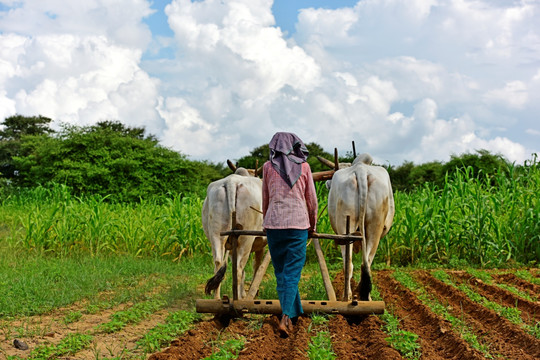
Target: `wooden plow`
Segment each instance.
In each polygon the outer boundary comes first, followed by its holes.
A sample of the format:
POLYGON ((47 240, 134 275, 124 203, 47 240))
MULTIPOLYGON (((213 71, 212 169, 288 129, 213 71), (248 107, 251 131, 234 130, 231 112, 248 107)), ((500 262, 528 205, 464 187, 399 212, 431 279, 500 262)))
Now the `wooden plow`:
MULTIPOLYGON (((255 273, 249 289, 244 299, 239 299, 237 279, 237 254, 238 238, 243 235, 266 237, 266 233, 262 231, 250 230, 243 230, 242 226, 236 222, 236 215, 233 211, 232 218, 232 230, 221 232, 220 236, 228 236, 227 244, 231 246, 232 268, 232 300, 226 294, 220 299, 196 299, 196 311, 200 313, 213 313, 218 315, 239 316, 245 313, 274 314, 281 314, 281 308, 279 300, 273 300, 255 299, 261 283, 271 259, 269 250, 267 251, 262 263, 255 273)), ((331 281, 326 263, 320 244, 319 239, 333 240, 340 245, 346 245, 358 241, 363 241, 363 237, 349 234, 349 217, 346 221, 347 235, 326 234, 312 233, 311 238, 317 257, 328 300, 301 300, 304 313, 314 313, 339 314, 347 316, 354 316, 376 314, 382 314, 385 309, 385 301, 360 301, 355 298, 350 301, 338 301, 331 281)), ((314 182, 330 180, 339 168, 338 155, 337 149, 334 149, 334 162, 318 157, 321 162, 333 170, 312 173, 314 182)), ((349 281, 349 260, 351 256, 351 246, 347 246, 345 253, 345 284, 349 281)), ((234 172, 236 168, 231 161, 227 160, 229 166, 234 172)), ((352 144, 354 157, 357 157, 354 140, 352 144)), ((348 289, 346 285, 344 298, 349 299, 348 289)), ((256 177, 258 173, 258 163, 256 163, 256 169, 252 171, 256 177)))
MULTIPOLYGON (((241 225, 236 223, 236 217, 233 212, 232 229, 221 233, 222 236, 227 236, 231 246, 232 264, 232 300, 225 294, 222 299, 196 299, 196 312, 201 313, 213 313, 219 315, 240 316, 246 313, 271 314, 281 314, 281 308, 279 300, 254 299, 271 260, 270 254, 268 250, 262 263, 254 275, 252 282, 245 298, 239 299, 237 279, 237 254, 238 238, 243 235, 266 236, 265 232, 253 230, 243 230, 241 225)), ((311 237, 316 253, 322 277, 328 300, 301 300, 304 313, 314 313, 339 314, 347 316, 354 316, 376 314, 383 314, 385 307, 384 301, 360 301, 355 298, 351 301, 338 301, 331 281, 326 263, 320 244, 319 239, 333 240, 340 244, 349 244, 355 241, 362 241, 363 237, 352 235, 342 235, 313 233, 311 237)), ((351 255, 350 246, 347 246, 346 257, 346 265, 351 255)), ((348 274, 348 269, 345 269, 345 274, 348 274)), ((345 276, 345 281, 351 280, 345 276)), ((345 293, 346 300, 349 294, 345 293)), ((346 293, 348 288, 344 286, 346 293)))

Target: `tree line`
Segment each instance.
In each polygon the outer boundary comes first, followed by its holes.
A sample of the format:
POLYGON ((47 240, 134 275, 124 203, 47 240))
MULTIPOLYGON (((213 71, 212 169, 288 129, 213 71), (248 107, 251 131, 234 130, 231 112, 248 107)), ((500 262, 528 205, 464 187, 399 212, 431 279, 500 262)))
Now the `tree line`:
MULTIPOLYGON (((452 176, 460 170, 469 169, 475 178, 487 181, 494 186, 494 176, 507 173, 510 162, 499 154, 492 154, 488 151, 483 149, 472 153, 466 153, 459 155, 452 155, 450 160, 446 163, 435 161, 417 165, 409 160, 398 166, 379 164, 388 170, 394 191, 410 192, 428 183, 443 187, 446 176, 452 176)), ((324 151, 317 143, 309 143, 305 145, 309 151, 308 161, 313 172, 324 171, 329 169, 318 160, 317 155, 334 162, 334 155, 324 151)), ((263 164, 269 157, 269 149, 266 143, 254 149, 250 154, 238 159, 237 165, 252 169, 258 164, 263 164)), ((343 156, 338 156, 338 162, 352 162, 354 158, 353 152, 348 152, 343 156)))
MULTIPOLYGON (((185 155, 162 146, 154 135, 147 134, 144 127, 131 127, 116 121, 104 121, 88 126, 62 124, 57 132, 50 128, 52 119, 42 116, 29 116, 15 115, 5 119, 0 125, 0 188, 4 193, 18 189, 61 184, 68 186, 74 195, 101 195, 115 201, 133 201, 170 194, 194 194, 204 196, 208 184, 231 173, 229 169, 222 164, 205 161, 191 161, 185 155)), ((389 172, 394 190, 409 192, 427 183, 443 185, 446 177, 463 168, 471 168, 476 177, 487 180, 505 170, 510 163, 503 156, 480 150, 475 153, 455 155, 446 163, 436 161, 418 165, 408 161, 398 166, 385 166, 389 172)), ((263 164, 269 157, 268 144, 262 144, 237 161, 237 165, 252 169, 263 164)), ((308 143, 307 147, 310 153, 308 160, 313 172, 329 169, 317 160, 317 155, 333 161, 333 156, 316 143, 308 143)), ((352 162, 354 155, 350 152, 339 158, 339 162, 352 162)))
POLYGON ((209 182, 223 177, 225 167, 207 162, 191 161, 184 155, 160 145, 155 135, 147 135, 144 128, 127 126, 117 121, 105 121, 89 126, 62 125, 60 131, 54 131, 50 128, 51 118, 36 116, 31 117, 16 115, 5 119, 0 134, 0 174, 4 191, 40 186, 47 186, 54 183, 67 185, 75 196, 94 195, 107 196, 114 201, 138 201, 142 199, 162 196, 169 193, 196 194, 203 195, 209 182))

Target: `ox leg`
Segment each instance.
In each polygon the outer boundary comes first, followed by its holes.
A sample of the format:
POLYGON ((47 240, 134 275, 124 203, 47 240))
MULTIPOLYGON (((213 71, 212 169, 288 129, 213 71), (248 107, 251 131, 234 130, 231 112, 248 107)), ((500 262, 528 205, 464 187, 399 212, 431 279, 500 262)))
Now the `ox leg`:
POLYGON ((264 249, 262 249, 254 252, 253 265, 253 275, 254 277, 256 273, 260 266, 261 266, 264 254, 264 249))
POLYGON ((375 255, 381 237, 383 232, 384 226, 383 221, 375 221, 379 219, 372 220, 366 228, 366 234, 365 241, 362 242, 362 254, 361 277, 360 282, 358 286, 358 290, 360 294, 360 300, 367 301, 371 301, 370 293, 372 288, 371 271, 371 265, 375 255))
POLYGON ((358 291, 360 295, 360 301, 371 301, 371 297, 370 295, 372 288, 371 276, 370 265, 368 258, 367 251, 363 245, 362 255, 361 274, 360 281, 358 285, 358 291))
POLYGON ((344 245, 340 246, 343 260, 344 282, 344 287, 343 300, 347 301, 352 299, 352 291, 350 283, 352 278, 353 273, 352 250, 352 244, 344 245), (347 256, 347 252, 350 254, 347 256))
MULTIPOLYGON (((209 295, 214 290, 214 299, 220 299, 220 293, 221 283, 225 275, 227 264, 228 255, 229 251, 225 251, 225 241, 221 245, 213 246, 214 270, 214 276, 207 281, 205 289, 205 293, 209 295)), ((213 242, 214 244, 217 242, 213 242)))
MULTIPOLYGON (((218 274, 218 272, 221 268, 224 262, 220 261, 215 261, 214 268, 214 274, 218 274)), ((214 298, 216 299, 220 299, 221 282, 220 282, 214 292, 214 298)))
POLYGON ((253 242, 254 238, 250 237, 240 236, 238 243, 238 253, 237 274, 238 294, 240 299, 246 298, 246 293, 244 284, 245 282, 245 267, 249 259, 250 252, 253 242))

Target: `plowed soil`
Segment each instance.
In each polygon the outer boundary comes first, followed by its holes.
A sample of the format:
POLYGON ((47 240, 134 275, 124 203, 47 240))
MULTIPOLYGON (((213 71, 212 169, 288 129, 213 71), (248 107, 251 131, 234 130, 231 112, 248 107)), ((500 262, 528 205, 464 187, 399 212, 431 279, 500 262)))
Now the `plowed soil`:
MULTIPOLYGON (((124 305, 95 314, 84 314, 80 320, 68 325, 62 325, 61 320, 66 314, 83 307, 74 303, 72 307, 56 310, 50 314, 22 320, 0 320, 5 337, 0 337, 0 359, 7 359, 9 355, 27 359, 32 349, 43 343, 57 343, 68 334, 75 332, 94 331, 94 341, 90 347, 75 354, 70 354, 61 359, 116 359, 146 358, 154 360, 201 359, 211 356, 229 339, 242 339, 244 346, 239 353, 238 359, 306 359, 311 338, 321 330, 320 325, 315 325, 308 316, 299 318, 288 338, 281 338, 277 330, 278 316, 248 314, 225 323, 208 314, 159 352, 145 355, 135 344, 149 329, 164 321, 169 309, 160 310, 136 325, 131 325, 113 334, 95 332, 96 326, 110 320, 110 314, 128 305, 124 305), (14 349, 13 342, 19 328, 26 328, 27 337, 17 338, 29 344, 30 350, 14 349)), ((424 289, 429 297, 443 306, 453 316, 462 320, 494 359, 540 359, 540 340, 525 330, 523 324, 533 328, 540 328, 540 304, 538 300, 540 285, 524 280, 511 271, 494 270, 489 272, 493 281, 487 283, 463 271, 445 270, 455 284, 465 284, 489 301, 508 307, 516 307, 520 312, 522 324, 514 324, 487 307, 470 299, 464 292, 435 278, 430 271, 422 270, 407 271, 424 289), (522 294, 517 295, 499 286, 499 284, 509 285, 522 294)), ((393 278, 391 270, 373 271, 374 284, 386 304, 386 309, 399 319, 401 329, 417 334, 422 359, 486 359, 486 355, 473 347, 451 323, 431 310, 417 294, 393 278)), ((329 333, 336 359, 403 359, 402 355, 389 345, 381 317, 376 315, 352 318, 336 315, 330 317, 323 329, 329 333)), ((338 273, 333 282, 337 295, 343 292, 343 275, 338 273)), ((529 273, 537 279, 540 273, 537 269, 529 269, 529 273)), ((179 307, 186 310, 187 302, 179 307)), ((353 290, 356 284, 352 279, 353 290)))
MULTIPOLYGON (((311 321, 309 317, 300 317, 290 338, 281 338, 277 332, 278 316, 262 317, 262 326, 255 328, 249 324, 260 320, 254 320, 253 316, 259 319, 262 315, 247 315, 243 318, 234 319, 226 326, 216 319, 200 322, 191 330, 172 343, 170 347, 151 356, 151 360, 199 359, 212 355, 217 338, 245 338, 246 345, 240 352, 238 359, 306 359, 310 337, 314 333, 309 331, 311 321)), ((484 354, 470 346, 457 329, 453 328, 451 323, 436 314, 418 298, 416 294, 402 285, 391 276, 391 271, 379 271, 374 273, 374 282, 389 310, 400 319, 402 328, 418 335, 423 359, 485 359, 484 354)), ((453 315, 464 320, 478 337, 489 349, 490 354, 496 358, 511 359, 540 359, 540 340, 527 333, 520 327, 470 299, 461 291, 436 279, 427 271, 412 271, 413 277, 424 286, 428 294, 447 307, 453 315)), ((382 320, 375 315, 351 319, 338 315, 330 318, 328 326, 336 359, 402 359, 401 355, 384 340, 389 336, 382 329, 382 320)), ((526 300, 494 285, 488 285, 464 272, 456 271, 447 271, 456 283, 467 282, 479 294, 504 306, 517 306, 525 323, 538 326, 540 314, 540 303, 526 300)), ((538 296, 538 286, 522 280, 510 273, 493 272, 494 282, 511 285, 534 296, 538 296)), ((338 294, 342 289, 342 274, 333 281, 338 294)), ((533 269, 533 275, 538 273, 533 269)))

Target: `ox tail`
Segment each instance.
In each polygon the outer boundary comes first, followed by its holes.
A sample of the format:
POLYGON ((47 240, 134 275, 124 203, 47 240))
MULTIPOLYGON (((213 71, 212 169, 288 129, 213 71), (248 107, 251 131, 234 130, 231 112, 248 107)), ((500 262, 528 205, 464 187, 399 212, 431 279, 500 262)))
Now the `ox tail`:
MULTIPOLYGON (((361 233, 364 238, 362 242, 362 250, 365 251, 366 241, 366 235, 365 222, 367 201, 368 191, 368 182, 367 175, 364 169, 361 167, 355 172, 357 183, 357 207, 358 205, 356 216, 358 229, 361 233)), ((366 258, 364 254, 363 253, 363 258, 366 258)))
POLYGON ((371 277, 369 267, 369 254, 367 248, 367 232, 365 226, 365 221, 368 190, 368 180, 366 171, 361 167, 354 173, 356 173, 358 188, 358 226, 363 235, 362 246, 362 256, 361 275, 359 289, 360 300, 368 302, 370 293, 372 289, 371 277))
POLYGON ((205 294, 210 295, 212 291, 215 291, 219 286, 223 280, 226 272, 227 266, 227 259, 229 251, 227 250, 225 253, 223 264, 218 270, 213 277, 208 280, 205 287, 205 294))
POLYGON ((233 212, 236 212, 237 194, 237 185, 235 184, 231 184, 228 182, 225 186, 227 197, 228 212, 229 216, 228 229, 231 229, 232 225, 232 216, 233 212))

